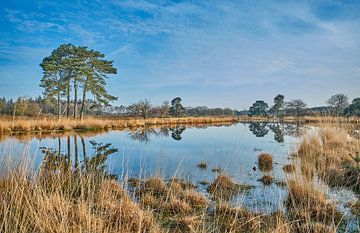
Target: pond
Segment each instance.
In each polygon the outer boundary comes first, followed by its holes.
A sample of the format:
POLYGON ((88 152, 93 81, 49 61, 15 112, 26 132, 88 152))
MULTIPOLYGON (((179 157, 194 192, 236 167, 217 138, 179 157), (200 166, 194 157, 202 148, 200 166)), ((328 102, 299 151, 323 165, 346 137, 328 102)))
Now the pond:
POLYGON ((212 182, 220 171, 230 176, 238 183, 253 186, 250 190, 233 197, 232 203, 240 204, 255 211, 268 212, 281 208, 288 192, 282 186, 285 176, 282 166, 290 163, 289 155, 296 149, 297 142, 306 128, 296 124, 286 124, 261 122, 246 124, 241 123, 229 125, 216 126, 188 127, 182 126, 158 128, 143 128, 135 130, 100 132, 101 133, 92 132, 63 135, 19 135, 3 138, 0 142, 0 156, 4 157, 11 152, 11 161, 21 160, 24 156, 32 157, 28 160, 33 162, 36 169, 44 162, 44 153, 49 150, 55 151, 70 157, 73 168, 86 164, 96 155, 99 150, 106 151, 105 156, 96 161, 101 163, 108 173, 121 180, 127 177, 143 178, 158 175, 168 179, 174 176, 190 181, 196 184, 198 190, 207 195, 205 183, 212 182), (262 172, 258 166, 258 155, 266 152, 273 156, 274 165, 272 171, 262 172), (271 185, 264 185, 260 180, 265 175, 269 175, 275 179, 271 185), (207 168, 202 168, 197 165, 201 162, 205 163, 207 168))

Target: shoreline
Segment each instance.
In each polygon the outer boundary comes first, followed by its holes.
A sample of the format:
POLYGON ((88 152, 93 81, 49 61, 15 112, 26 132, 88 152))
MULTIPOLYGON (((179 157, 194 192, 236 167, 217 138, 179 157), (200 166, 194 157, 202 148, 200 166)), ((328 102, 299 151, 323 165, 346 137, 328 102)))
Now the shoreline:
POLYGON ((74 132, 118 130, 134 129, 138 128, 149 127, 174 126, 187 125, 191 126, 216 125, 224 125, 238 123, 267 122, 292 123, 311 124, 324 124, 328 123, 345 124, 353 124, 360 125, 360 118, 356 117, 349 118, 343 117, 320 117, 306 116, 298 118, 296 117, 284 117, 280 118, 272 117, 250 117, 246 116, 226 117, 219 117, 207 116, 205 117, 179 117, 157 118, 149 118, 145 119, 137 118, 107 118, 87 117, 82 120, 78 119, 77 120, 64 118, 59 120, 55 118, 33 118, 15 117, 14 119, 9 117, 0 117, 0 135, 18 134, 25 133, 57 133, 74 132))

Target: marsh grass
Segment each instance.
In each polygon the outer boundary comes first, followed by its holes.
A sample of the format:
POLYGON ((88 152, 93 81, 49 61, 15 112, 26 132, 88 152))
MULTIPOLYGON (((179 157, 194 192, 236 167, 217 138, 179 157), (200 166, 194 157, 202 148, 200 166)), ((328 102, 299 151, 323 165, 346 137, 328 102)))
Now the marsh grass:
POLYGON ((186 124, 189 125, 214 124, 230 124, 238 121, 238 117, 183 117, 179 118, 175 117, 169 118, 149 118, 145 119, 135 118, 98 118, 90 117, 82 119, 71 119, 63 118, 59 119, 48 117, 50 118, 8 118, 0 117, 0 133, 15 133, 38 132, 43 132, 56 131, 60 132, 69 131, 103 130, 116 129, 129 129, 143 127, 147 126, 178 125, 186 124))
POLYGON ((291 164, 287 164, 283 166, 283 171, 287 173, 291 173, 295 172, 295 166, 291 164))
MULTIPOLYGON (((159 176, 144 178, 132 178, 121 181, 116 181, 102 170, 94 169, 72 169, 67 160, 63 158, 56 163, 45 162, 37 172, 24 160, 14 165, 5 164, 0 170, 0 231, 5 233, 12 232, 255 232, 276 232, 280 233, 291 232, 336 232, 345 219, 335 205, 309 177, 317 176, 337 186, 345 186, 357 189, 359 143, 342 130, 324 129, 318 134, 305 135, 295 159, 300 159, 301 169, 287 175, 287 181, 271 180, 289 190, 289 194, 285 202, 285 211, 276 211, 268 214, 251 211, 240 205, 228 201, 238 192, 251 190, 251 186, 239 184, 223 173, 217 175, 212 184, 205 183, 212 198, 208 198, 197 190, 195 185, 190 182, 174 178, 166 180, 159 176), (127 186, 132 188, 127 190, 127 186)), ((350 206, 355 214, 358 209, 358 203, 354 203, 350 206)), ((264 159, 268 165, 270 158, 264 159)))
POLYGON ((337 229, 335 224, 338 220, 338 213, 332 204, 327 200, 325 195, 300 185, 290 184, 291 193, 287 201, 287 212, 276 211, 269 214, 252 212, 241 206, 235 206, 227 201, 228 197, 242 189, 247 191, 251 186, 242 186, 232 181, 230 177, 220 174, 209 187, 209 191, 214 192, 214 199, 210 200, 196 190, 194 185, 188 182, 174 178, 166 181, 160 177, 151 177, 147 179, 132 179, 133 187, 134 199, 119 181, 115 181, 102 173, 89 171, 85 173, 72 171, 67 167, 56 167, 54 172, 40 171, 36 174, 18 168, 2 172, 0 186, 0 222, 1 232, 171 232, 316 232, 320 229, 337 229), (314 231, 294 231, 304 229, 314 231))
POLYGON ((273 162, 272 155, 267 153, 263 153, 259 155, 258 161, 259 169, 262 171, 267 172, 272 170, 273 166, 273 162))
POLYGON ((230 176, 228 176, 224 174, 219 174, 216 178, 213 183, 212 183, 208 186, 208 190, 212 195, 215 199, 228 200, 229 200, 234 196, 240 192, 244 191, 248 191, 253 188, 253 186, 244 184, 239 184, 233 181, 230 176))
POLYGON ((5 172, 4 167, 2 170, 0 186, 0 228, 1 232, 159 232, 159 226, 155 223, 151 212, 146 210, 141 210, 137 204, 133 202, 123 189, 120 184, 99 174, 92 172, 86 174, 74 173, 69 170, 62 168, 57 169, 57 174, 52 174, 49 178, 50 173, 40 171, 38 175, 21 168, 5 172))
POLYGON ((204 161, 200 161, 197 165, 198 168, 202 169, 206 169, 207 167, 207 163, 204 161))
POLYGON ((280 121, 286 123, 303 123, 321 125, 319 126, 326 125, 335 124, 343 126, 360 125, 360 119, 356 117, 351 117, 347 118, 343 117, 317 117, 307 116, 299 118, 295 117, 285 117, 281 118, 271 117, 255 117, 241 116, 237 117, 215 116, 189 117, 148 118, 120 117, 87 117, 81 120, 79 119, 64 118, 58 119, 54 117, 39 117, 35 118, 27 117, 0 117, 0 134, 7 133, 18 133, 41 132, 59 132, 74 131, 97 130, 122 129, 130 129, 148 126, 163 126, 180 125, 184 124, 197 126, 203 124, 213 124, 215 125, 230 124, 237 122, 249 123, 254 122, 278 122, 280 121))
POLYGON ((294 231, 299 232, 336 232, 336 230, 340 225, 344 219, 341 213, 337 209, 334 203, 330 202, 327 198, 328 197, 310 182, 298 180, 293 180, 288 183, 289 195, 286 201, 286 205, 288 213, 288 219, 295 222, 292 227, 294 231))
POLYGON ((357 160, 357 154, 360 149, 360 140, 349 136, 349 133, 344 129, 336 127, 331 127, 327 126, 322 128, 316 133, 312 133, 305 135, 300 145, 298 155, 300 158, 302 173, 307 177, 312 178, 316 172, 319 176, 319 177, 329 185, 333 187, 347 187, 352 188, 355 192, 360 192, 360 168, 359 163, 357 160))
POLYGON ((269 175, 265 175, 259 180, 265 185, 269 185, 273 183, 274 179, 269 175))

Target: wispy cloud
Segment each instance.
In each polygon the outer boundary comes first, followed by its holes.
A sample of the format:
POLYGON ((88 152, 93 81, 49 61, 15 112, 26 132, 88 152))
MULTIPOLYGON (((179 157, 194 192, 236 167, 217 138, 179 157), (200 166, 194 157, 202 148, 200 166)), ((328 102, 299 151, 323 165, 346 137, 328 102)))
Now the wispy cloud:
POLYGON ((41 60, 43 55, 58 44, 71 42, 90 46, 107 54, 119 68, 119 79, 110 80, 110 89, 115 92, 127 91, 131 98, 142 98, 153 92, 157 93, 157 98, 170 98, 171 93, 197 89, 203 92, 189 94, 189 99, 197 99, 196 95, 210 95, 203 89, 217 87, 228 91, 223 100, 224 105, 246 106, 260 96, 271 100, 273 93, 267 90, 282 91, 290 96, 301 93, 309 97, 310 104, 318 104, 324 102, 320 98, 337 91, 336 86, 348 87, 348 94, 355 96, 354 86, 360 85, 359 69, 360 65, 360 15, 356 9, 360 9, 360 4, 335 1, 280 1, 178 1, 115 0, 105 3, 101 1, 81 1, 74 3, 61 4, 42 1, 31 9, 7 6, 1 12, 6 17, 2 21, 6 27, 0 31, 2 38, 8 44, 0 46, 0 59, 11 60, 16 64, 23 57, 41 60), (247 92, 248 86, 257 89, 239 103, 234 104, 230 93, 247 92), (319 90, 319 82, 323 85, 323 89, 319 90), (137 91, 131 91, 135 86, 137 91))

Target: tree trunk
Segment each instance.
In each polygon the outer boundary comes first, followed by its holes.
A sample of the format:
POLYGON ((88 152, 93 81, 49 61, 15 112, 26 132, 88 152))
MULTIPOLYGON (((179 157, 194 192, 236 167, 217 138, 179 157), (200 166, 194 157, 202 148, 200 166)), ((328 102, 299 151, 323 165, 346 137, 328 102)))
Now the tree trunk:
POLYGON ((84 86, 82 101, 80 112, 80 119, 83 119, 83 115, 84 107, 86 99, 87 86, 88 78, 87 76, 84 86))
POLYGON ((70 116, 70 80, 68 80, 67 83, 67 104, 66 109, 67 107, 67 112, 66 114, 68 119, 70 116))
POLYGON ((77 88, 78 90, 76 78, 74 78, 74 111, 73 116, 75 120, 77 117, 77 88))
POLYGON ((58 93, 57 98, 57 113, 58 119, 60 119, 61 111, 61 106, 60 93, 58 93))

